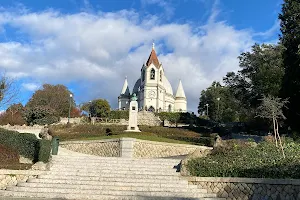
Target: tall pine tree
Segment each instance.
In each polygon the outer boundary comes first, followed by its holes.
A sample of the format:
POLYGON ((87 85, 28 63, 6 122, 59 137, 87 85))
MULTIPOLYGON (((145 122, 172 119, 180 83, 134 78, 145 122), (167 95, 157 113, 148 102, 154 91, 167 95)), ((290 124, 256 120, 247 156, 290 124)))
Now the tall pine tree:
POLYGON ((281 41, 285 48, 283 52, 284 65, 285 69, 285 74, 283 79, 282 90, 282 94, 284 98, 289 98, 288 108, 285 113, 289 124, 292 129, 300 133, 300 0, 284 0, 282 7, 282 13, 278 16, 281 21, 281 31, 282 33, 280 37, 281 41))

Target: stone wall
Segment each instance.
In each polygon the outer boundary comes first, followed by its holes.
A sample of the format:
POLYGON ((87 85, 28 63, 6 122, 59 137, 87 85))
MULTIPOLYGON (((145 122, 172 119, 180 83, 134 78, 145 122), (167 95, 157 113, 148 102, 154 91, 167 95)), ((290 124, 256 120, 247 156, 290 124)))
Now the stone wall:
POLYGON ((77 152, 82 153, 99 156, 108 157, 119 157, 120 155, 120 139, 106 139, 106 140, 86 141, 72 141, 62 142, 61 141, 60 146, 69 150, 77 152))
POLYGON ((210 192, 215 193, 220 197, 224 198, 227 200, 300 200, 300 180, 294 179, 270 179, 248 178, 228 178, 206 177, 186 177, 188 181, 196 185, 200 188, 206 189, 210 192))
POLYGON ((44 173, 46 173, 42 171, 26 170, 0 170, 0 190, 5 190, 7 186, 15 186, 19 183, 21 182, 25 182, 30 178, 35 178, 39 175, 44 173))
POLYGON ((157 142, 144 140, 140 140, 136 139, 133 146, 134 150, 133 157, 140 158, 149 158, 168 157, 182 155, 186 155, 192 153, 197 149, 212 149, 209 147, 193 145, 179 144, 161 142, 157 142))
POLYGON ((209 147, 192 145, 179 144, 141 140, 133 138, 122 138, 118 139, 112 139, 89 141, 71 141, 61 142, 60 146, 69 150, 81 153, 92 155, 107 157, 121 157, 148 158, 153 158, 168 157, 175 156, 186 155, 193 152, 197 149, 207 149, 209 150, 213 148, 209 147))
POLYGON ((16 131, 20 133, 30 133, 36 135, 37 138, 39 138, 39 134, 41 130, 44 127, 39 125, 30 126, 22 125, 23 126, 18 125, 12 126, 8 124, 6 125, 4 125, 0 126, 0 128, 7 129, 7 130, 16 131))
MULTIPOLYGON (((80 124, 81 122, 81 118, 79 117, 77 118, 71 118, 69 119, 70 123, 75 124, 80 124)), ((65 118, 61 117, 60 120, 59 124, 67 124, 68 120, 68 118, 65 118)))

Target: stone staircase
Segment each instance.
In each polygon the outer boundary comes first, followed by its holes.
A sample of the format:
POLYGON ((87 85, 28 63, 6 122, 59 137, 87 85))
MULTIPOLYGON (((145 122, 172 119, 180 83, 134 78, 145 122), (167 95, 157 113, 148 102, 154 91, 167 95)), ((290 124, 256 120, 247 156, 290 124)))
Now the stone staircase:
POLYGON ((162 122, 157 115, 156 117, 155 114, 151 112, 147 111, 143 111, 145 110, 138 112, 138 125, 156 126, 160 126, 162 122))
POLYGON ((69 199, 78 200, 91 199, 95 200, 104 199, 130 200, 134 199, 138 200, 159 199, 188 199, 211 200, 221 200, 221 198, 216 198, 216 194, 209 193, 204 189, 200 189, 195 185, 189 185, 187 180, 180 176, 175 167, 181 161, 174 159, 132 159, 134 158, 101 157, 86 155, 60 155, 53 156, 51 164, 50 170, 39 176, 35 179, 30 179, 24 183, 20 183, 16 186, 9 187, 4 191, 0 191, 0 196, 9 197, 21 197, 44 198, 69 199))

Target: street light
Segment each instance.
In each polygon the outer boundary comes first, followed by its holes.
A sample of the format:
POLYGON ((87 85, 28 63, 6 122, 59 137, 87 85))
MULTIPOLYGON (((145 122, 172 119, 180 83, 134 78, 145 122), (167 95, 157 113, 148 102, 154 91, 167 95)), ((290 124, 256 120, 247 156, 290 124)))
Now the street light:
POLYGON ((218 109, 217 113, 218 111, 217 116, 218 121, 219 119, 219 102, 221 98, 219 97, 217 98, 218 104, 218 109))
POLYGON ((205 104, 205 105, 207 108, 207 112, 206 113, 208 118, 208 110, 209 104, 205 104))
POLYGON ((73 96, 74 95, 70 94, 69 103, 69 107, 68 120, 68 125, 70 123, 70 119, 71 105, 71 100, 73 96))

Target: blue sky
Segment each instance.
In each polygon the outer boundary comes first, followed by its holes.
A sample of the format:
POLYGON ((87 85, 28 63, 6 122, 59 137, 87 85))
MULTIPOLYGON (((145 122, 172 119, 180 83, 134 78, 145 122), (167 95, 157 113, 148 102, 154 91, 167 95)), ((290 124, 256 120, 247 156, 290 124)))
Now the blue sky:
POLYGON ((253 0, 249 1, 231 0, 66 0, 26 0, 22 1, 0 0, 0 56, 0 72, 5 73, 16 81, 20 91, 18 101, 26 103, 35 90, 39 89, 43 83, 64 84, 74 93, 77 104, 97 98, 103 98, 108 99, 112 108, 117 108, 117 97, 120 93, 125 76, 127 76, 131 90, 138 77, 141 66, 146 60, 151 50, 151 45, 154 40, 159 59, 162 63, 175 93, 179 79, 181 79, 188 99, 188 109, 196 112, 200 92, 208 86, 214 80, 221 80, 226 72, 239 70, 237 57, 240 53, 249 49, 255 43, 274 43, 278 41, 279 28, 278 14, 281 8, 282 0, 253 0))

